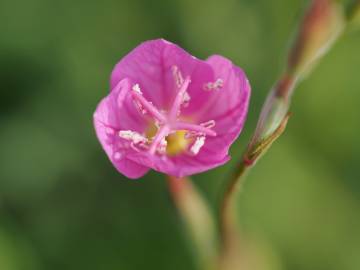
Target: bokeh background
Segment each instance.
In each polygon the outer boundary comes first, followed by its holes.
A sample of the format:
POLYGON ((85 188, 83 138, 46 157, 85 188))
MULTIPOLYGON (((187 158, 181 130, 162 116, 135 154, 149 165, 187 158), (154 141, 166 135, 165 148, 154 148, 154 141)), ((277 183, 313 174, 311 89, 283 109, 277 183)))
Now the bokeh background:
MULTIPOLYGON (((166 0, 108 0, 100 1, 0 0, 0 261, 0 270, 87 269, 124 270, 147 269, 195 269, 190 245, 177 212, 168 193, 164 176, 154 172, 137 181, 127 180, 113 168, 98 143, 92 125, 92 115, 99 100, 107 94, 109 74, 117 61, 142 41, 162 37, 177 43, 194 55, 203 58, 215 53, 224 55, 245 70, 252 84, 253 92, 248 119, 244 132, 232 149, 233 160, 225 166, 194 177, 194 181, 216 212, 224 179, 243 150, 251 134, 264 98, 281 70, 293 31, 308 1, 297 0, 224 0, 220 1, 166 0)), ((360 97, 359 56, 360 32, 350 32, 345 34, 310 76, 301 85, 295 95, 292 109, 293 115, 284 135, 249 175, 239 201, 239 211, 244 237, 248 239, 254 259, 267 266, 261 270, 360 270, 360 123, 359 119, 360 97)))

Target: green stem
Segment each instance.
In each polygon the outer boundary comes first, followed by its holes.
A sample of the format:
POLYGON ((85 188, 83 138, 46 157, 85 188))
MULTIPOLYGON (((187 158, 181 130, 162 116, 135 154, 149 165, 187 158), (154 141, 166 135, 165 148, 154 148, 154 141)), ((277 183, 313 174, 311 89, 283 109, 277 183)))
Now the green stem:
MULTIPOLYGON (((284 132, 289 116, 289 111, 292 94, 300 80, 304 78, 309 73, 320 58, 324 56, 345 29, 344 25, 345 20, 343 10, 337 2, 332 0, 313 0, 306 14, 298 32, 298 36, 289 56, 289 60, 284 73, 269 93, 261 112, 256 129, 244 154, 236 167, 227 185, 227 187, 222 199, 222 203, 220 211, 220 229, 222 244, 222 261, 229 260, 239 257, 240 244, 239 239, 239 235, 236 224, 236 198, 248 172, 262 156, 280 136, 284 132)), ((235 259, 230 268, 229 266, 223 267, 223 269, 239 269, 239 263, 235 259)))
POLYGON ((196 262, 199 269, 206 270, 216 270, 217 250, 215 223, 210 211, 209 207, 204 199, 191 182, 190 178, 184 178, 178 179, 174 177, 168 176, 168 182, 169 190, 186 228, 190 241, 192 244, 196 262))
POLYGON ((236 196, 233 194, 237 194, 242 184, 245 179, 246 174, 250 166, 244 162, 241 162, 236 168, 227 185, 223 198, 220 213, 220 222, 221 220, 220 228, 221 240, 222 244, 223 256, 228 252, 225 251, 232 249, 237 245, 236 240, 238 236, 236 222, 235 218, 236 216, 236 196))

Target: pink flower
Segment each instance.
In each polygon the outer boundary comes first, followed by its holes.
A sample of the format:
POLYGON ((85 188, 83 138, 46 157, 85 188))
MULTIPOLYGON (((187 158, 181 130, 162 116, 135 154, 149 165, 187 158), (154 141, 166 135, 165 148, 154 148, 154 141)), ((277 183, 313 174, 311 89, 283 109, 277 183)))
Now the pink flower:
POLYGON ((241 132, 247 113, 250 94, 250 85, 243 71, 221 56, 215 55, 204 61, 195 58, 176 45, 165 40, 160 39, 145 42, 140 45, 121 60, 115 67, 111 76, 111 92, 99 104, 94 115, 94 123, 98 139, 111 161, 118 171, 130 178, 139 178, 151 169, 177 177, 181 177, 205 171, 224 164, 230 159, 228 152, 231 145, 241 132))

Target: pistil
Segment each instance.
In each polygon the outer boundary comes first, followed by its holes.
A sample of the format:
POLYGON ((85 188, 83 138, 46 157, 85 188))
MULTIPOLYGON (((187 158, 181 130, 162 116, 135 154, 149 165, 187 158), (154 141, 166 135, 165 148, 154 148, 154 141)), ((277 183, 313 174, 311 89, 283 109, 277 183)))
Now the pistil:
MULTIPOLYGON (((190 154, 197 155, 205 143, 206 136, 215 137, 217 133, 212 129, 215 125, 215 121, 211 120, 205 123, 197 124, 181 121, 179 119, 181 106, 186 106, 189 102, 191 98, 188 93, 187 90, 191 82, 189 75, 184 80, 179 69, 175 65, 172 69, 176 87, 178 90, 168 114, 158 110, 155 106, 144 97, 139 85, 140 84, 135 84, 132 88, 131 94, 135 104, 143 114, 148 113, 154 120, 158 129, 156 133, 152 138, 148 138, 136 132, 128 130, 119 131, 119 137, 126 140, 131 141, 130 146, 137 151, 145 150, 152 154, 165 154, 168 144, 167 137, 172 134, 176 134, 180 132, 184 132, 184 140, 189 142, 193 141, 193 143, 188 150, 190 154), (141 150, 136 146, 141 146, 141 150)), ((219 87, 221 85, 220 81, 211 86, 219 87)), ((184 148, 188 145, 181 143, 184 148)), ((184 150, 186 149, 178 149, 178 151, 184 150)), ((177 143, 171 141, 170 139, 170 143, 177 143)))
POLYGON ((191 82, 190 77, 186 77, 186 78, 180 88, 176 96, 170 111, 169 116, 170 120, 175 120, 179 114, 180 112, 180 108, 184 101, 187 102, 187 100, 189 97, 189 95, 185 95, 187 89, 190 83, 191 82))

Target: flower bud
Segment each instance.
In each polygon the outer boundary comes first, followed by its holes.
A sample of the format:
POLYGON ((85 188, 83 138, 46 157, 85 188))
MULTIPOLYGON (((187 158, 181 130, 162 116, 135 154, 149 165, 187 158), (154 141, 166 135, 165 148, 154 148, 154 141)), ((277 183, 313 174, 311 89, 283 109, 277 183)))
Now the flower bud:
POLYGON ((285 74, 279 82, 275 85, 263 106, 257 126, 253 137, 248 147, 245 157, 245 162, 249 165, 253 164, 261 154, 263 154, 284 130, 286 126, 289 115, 290 97, 292 93, 296 80, 287 74, 285 74))
POLYGON ((301 23, 297 37, 289 56, 288 71, 296 76, 303 77, 310 69, 319 57, 326 53, 333 43, 342 32, 345 25, 345 16, 342 5, 333 0, 313 0, 301 23))

